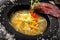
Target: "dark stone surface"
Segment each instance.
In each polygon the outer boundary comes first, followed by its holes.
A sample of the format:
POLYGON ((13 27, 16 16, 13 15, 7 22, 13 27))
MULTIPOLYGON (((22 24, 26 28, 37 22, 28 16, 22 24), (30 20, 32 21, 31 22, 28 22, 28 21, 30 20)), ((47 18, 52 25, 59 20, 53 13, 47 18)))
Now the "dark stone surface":
MULTIPOLYGON (((57 33, 58 40, 60 40, 60 18, 58 19, 59 23, 59 29, 57 33)), ((5 1, 4 0, 0 0, 0 2, 1 4, 5 1), (1 2, 2 1, 2 3, 1 2)), ((0 38, 0 40, 1 40, 1 39, 0 38)))
POLYGON ((60 40, 60 18, 58 19, 59 23, 59 28, 57 34, 57 36, 58 40, 60 40))

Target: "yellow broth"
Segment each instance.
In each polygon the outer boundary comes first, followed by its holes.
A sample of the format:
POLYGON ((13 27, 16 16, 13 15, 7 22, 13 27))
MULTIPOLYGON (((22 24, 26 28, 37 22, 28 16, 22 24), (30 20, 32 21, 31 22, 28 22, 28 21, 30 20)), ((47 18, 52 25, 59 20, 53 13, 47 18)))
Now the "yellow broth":
POLYGON ((47 26, 47 22, 45 18, 37 14, 38 15, 38 19, 36 20, 32 17, 29 11, 30 10, 22 10, 18 11, 14 13, 12 13, 11 17, 10 22, 9 22, 14 29, 19 32, 23 34, 28 35, 35 36, 36 35, 43 34, 47 26))

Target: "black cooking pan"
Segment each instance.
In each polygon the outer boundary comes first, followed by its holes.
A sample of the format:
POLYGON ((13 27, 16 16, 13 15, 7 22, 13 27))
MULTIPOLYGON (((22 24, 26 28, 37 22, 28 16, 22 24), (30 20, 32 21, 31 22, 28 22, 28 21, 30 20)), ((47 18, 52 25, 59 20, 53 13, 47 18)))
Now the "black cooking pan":
POLYGON ((30 5, 11 5, 13 6, 8 6, 1 12, 2 14, 0 15, 2 15, 1 19, 2 17, 2 22, 1 22, 5 27, 8 32, 12 34, 14 34, 16 39, 18 40, 22 39, 20 40, 37 40, 37 38, 41 37, 42 38, 46 38, 44 39, 49 38, 50 38, 54 35, 52 34, 56 34, 57 31, 59 26, 58 27, 58 22, 56 18, 50 16, 45 14, 39 13, 38 14, 42 16, 47 20, 47 24, 48 24, 46 29, 44 33, 41 35, 31 36, 23 34, 18 32, 13 28, 12 27, 9 23, 10 19, 10 16, 12 12, 15 12, 21 10, 29 10, 30 9, 30 5), (48 38, 48 36, 49 36, 49 37, 48 38))

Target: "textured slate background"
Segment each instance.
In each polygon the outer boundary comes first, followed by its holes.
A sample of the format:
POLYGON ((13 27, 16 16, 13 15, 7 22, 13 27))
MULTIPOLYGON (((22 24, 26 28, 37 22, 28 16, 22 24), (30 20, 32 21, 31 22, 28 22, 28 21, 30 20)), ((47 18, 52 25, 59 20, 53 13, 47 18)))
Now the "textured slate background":
POLYGON ((59 23, 59 29, 57 33, 58 39, 60 40, 60 18, 58 19, 59 23))
MULTIPOLYGON (((57 33, 58 39, 60 39, 60 18, 58 19, 59 23, 59 29, 57 33)), ((4 1, 8 1, 6 0, 0 0, 0 5, 3 3, 5 3, 4 1), (2 2, 2 3, 1 3, 1 2, 2 2)), ((1 22, 1 18, 0 20, 1 22)), ((1 27, 1 23, 0 25, 1 27)), ((44 0, 42 0, 42 1, 43 1, 44 0)), ((7 34, 8 34, 8 33, 7 32, 7 34)), ((1 40, 1 39, 0 38, 0 40, 1 40)))

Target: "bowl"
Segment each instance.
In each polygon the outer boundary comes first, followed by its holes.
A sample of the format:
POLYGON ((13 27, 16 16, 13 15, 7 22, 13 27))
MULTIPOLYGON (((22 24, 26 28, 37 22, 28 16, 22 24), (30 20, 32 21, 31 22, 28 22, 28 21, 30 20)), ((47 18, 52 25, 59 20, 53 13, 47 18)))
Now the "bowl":
MULTIPOLYGON (((12 28, 12 26, 9 24, 9 21, 10 21, 10 16, 11 16, 12 12, 15 12, 20 10, 30 10, 30 5, 17 5, 13 7, 9 10, 9 12, 7 13, 7 16, 6 16, 7 18, 6 18, 8 21, 7 21, 8 24, 7 24, 9 27, 8 27, 9 29, 8 29, 10 33, 12 33, 15 34, 15 37, 17 37, 23 40, 25 39, 25 40, 33 40, 34 39, 34 40, 40 36, 41 36, 41 34, 40 35, 36 35, 36 36, 29 36, 29 35, 25 35, 25 34, 23 34, 16 31, 14 28, 12 28), (24 38, 24 39, 23 38, 24 38)), ((47 30, 48 30, 48 27, 50 26, 50 21, 48 17, 46 14, 38 13, 39 15, 43 16, 47 20, 47 24, 48 24, 46 30, 43 32, 46 33, 47 30)))
POLYGON ((49 31, 50 24, 50 20, 48 15, 42 13, 38 13, 37 11, 37 13, 42 16, 47 20, 47 25, 46 29, 42 35, 31 36, 23 34, 18 32, 9 24, 11 13, 14 12, 21 10, 30 10, 30 5, 13 5, 15 6, 11 6, 11 7, 7 9, 2 13, 5 13, 1 15, 5 18, 4 23, 2 23, 5 27, 7 31, 8 29, 8 32, 15 35, 15 38, 23 40, 35 40, 39 37, 44 37, 42 36, 43 34, 45 38, 47 35, 50 35, 48 34, 50 30, 49 31))

